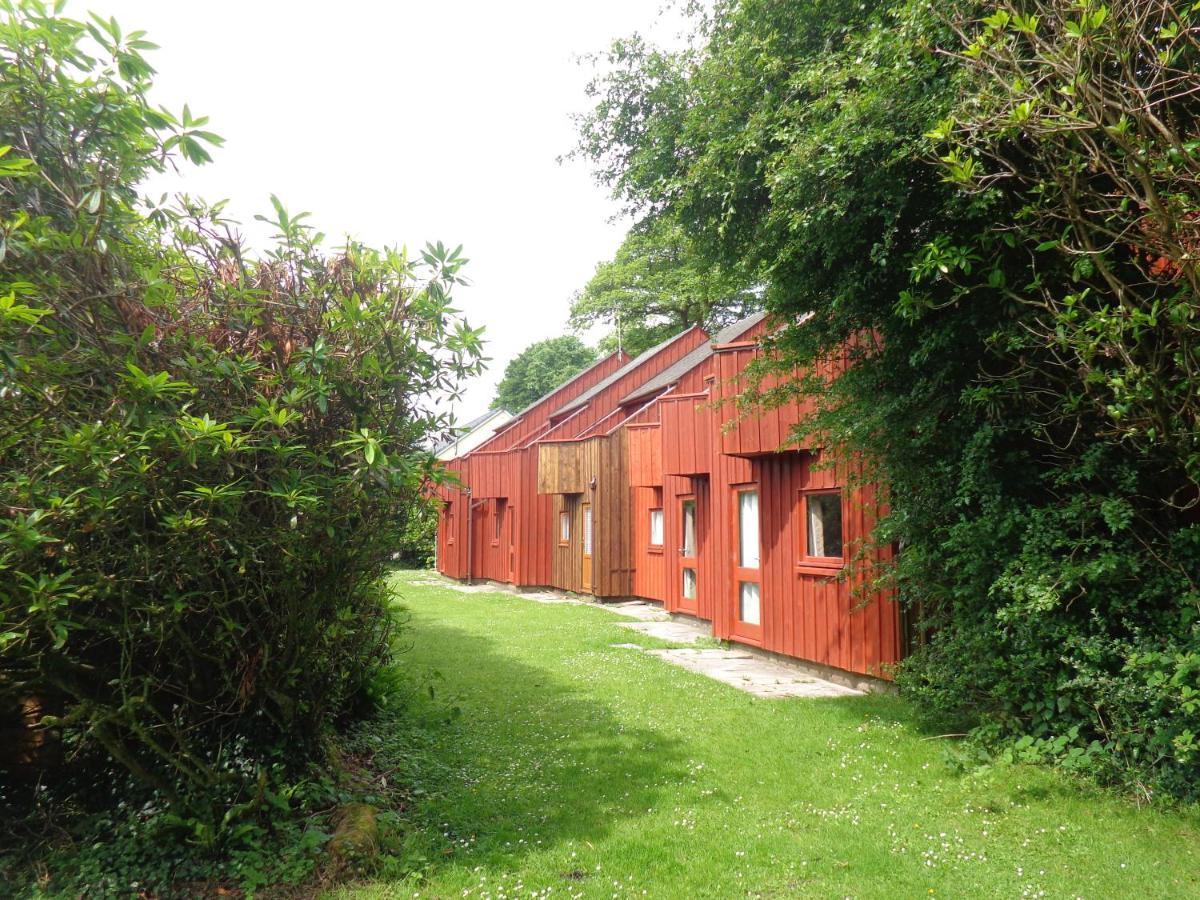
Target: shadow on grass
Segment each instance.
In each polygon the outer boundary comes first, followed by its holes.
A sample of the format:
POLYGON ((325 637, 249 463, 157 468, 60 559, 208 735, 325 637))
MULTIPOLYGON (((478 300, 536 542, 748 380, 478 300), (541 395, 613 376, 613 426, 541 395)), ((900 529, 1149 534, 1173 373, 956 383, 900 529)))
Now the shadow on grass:
POLYGON ((414 645, 400 660, 412 693, 376 754, 411 784, 416 799, 407 817, 417 826, 405 844, 409 864, 433 876, 453 868, 502 863, 513 868, 524 854, 566 843, 600 842, 620 822, 643 815, 656 806, 663 792, 691 776, 679 742, 650 728, 632 726, 609 704, 586 695, 559 671, 527 664, 500 650, 492 639, 417 615, 410 635, 414 645))

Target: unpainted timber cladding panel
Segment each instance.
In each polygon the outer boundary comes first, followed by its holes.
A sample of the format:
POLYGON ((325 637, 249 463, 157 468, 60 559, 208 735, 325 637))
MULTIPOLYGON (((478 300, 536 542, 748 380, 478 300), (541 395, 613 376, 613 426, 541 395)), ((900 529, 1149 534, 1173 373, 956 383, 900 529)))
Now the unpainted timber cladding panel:
POLYGON ((594 495, 595 539, 593 569, 596 574, 596 596, 612 598, 631 596, 633 589, 633 538, 631 522, 632 489, 629 482, 628 461, 628 432, 619 428, 613 435, 588 441, 596 445, 598 467, 594 495))
POLYGON ((631 488, 629 484, 627 438, 623 428, 610 436, 590 438, 576 442, 552 442, 539 446, 539 490, 548 490, 558 497, 577 497, 578 501, 562 500, 554 510, 567 509, 572 517, 572 533, 569 547, 556 547, 553 584, 567 590, 582 591, 582 517, 573 504, 591 503, 592 513, 592 581, 590 592, 602 597, 623 597, 631 595, 633 588, 633 538, 629 529, 631 488), (556 471, 558 464, 568 471, 565 475, 556 471))
POLYGON ((579 593, 583 592, 582 575, 582 498, 580 494, 550 495, 554 527, 551 584, 560 589, 579 593), (566 511, 570 522, 570 533, 568 541, 564 544, 560 542, 558 526, 560 513, 566 511))
POLYGON ((537 488, 539 493, 548 494, 577 493, 584 491, 596 468, 588 460, 589 448, 581 442, 554 441, 536 444, 538 455, 538 475, 537 488))

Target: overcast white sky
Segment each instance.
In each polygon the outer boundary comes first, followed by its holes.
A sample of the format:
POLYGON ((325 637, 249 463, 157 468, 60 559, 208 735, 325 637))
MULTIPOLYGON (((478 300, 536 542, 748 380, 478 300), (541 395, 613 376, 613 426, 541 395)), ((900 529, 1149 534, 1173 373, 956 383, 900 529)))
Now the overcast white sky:
POLYGON ((486 409, 505 364, 531 341, 565 333, 568 298, 617 247, 628 222, 609 223, 616 207, 582 164, 555 162, 574 145, 570 114, 587 108, 583 90, 590 70, 574 59, 636 29, 667 45, 678 42, 680 19, 660 15, 660 0, 516 0, 506 4, 484 0, 309 3, 279 0, 180 2, 176 0, 72 0, 66 12, 80 18, 89 10, 116 17, 124 30, 144 29, 161 48, 148 54, 158 73, 153 99, 178 112, 185 101, 227 140, 209 166, 185 168, 184 177, 154 188, 180 190, 211 199, 231 198, 229 213, 254 237, 253 214, 269 210, 268 194, 275 192, 292 212, 307 211, 334 246, 348 233, 373 245, 405 244, 416 250, 428 240, 464 245, 472 286, 455 296, 473 325, 486 325, 490 371, 471 387, 456 413, 462 421, 486 409))

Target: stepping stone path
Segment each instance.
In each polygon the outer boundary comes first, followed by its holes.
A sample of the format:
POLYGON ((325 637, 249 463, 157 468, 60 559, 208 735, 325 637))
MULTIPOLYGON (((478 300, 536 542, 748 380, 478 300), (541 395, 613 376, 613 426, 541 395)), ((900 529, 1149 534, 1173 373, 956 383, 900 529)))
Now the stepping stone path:
POLYGON ((711 632, 705 624, 698 622, 676 621, 644 621, 619 623, 622 627, 627 628, 658 639, 675 643, 695 643, 703 639, 711 637, 711 632))
MULTIPOLYGON (((804 672, 792 666, 739 649, 698 648, 648 649, 634 643, 617 643, 613 648, 638 650, 759 697, 770 698, 794 697, 821 698, 856 696, 864 692, 804 672)), ((635 621, 618 623, 623 627, 665 641, 682 644, 693 644, 712 635, 707 624, 696 620, 673 619, 659 605, 641 600, 633 600, 614 603, 597 603, 552 590, 516 591, 488 583, 468 585, 446 578, 431 575, 412 582, 416 584, 441 587, 465 593, 504 593, 544 604, 570 604, 596 606, 635 621)))
POLYGON ((793 697, 824 698, 862 695, 860 691, 800 672, 785 664, 762 658, 740 650, 710 649, 651 649, 645 651, 691 671, 699 673, 757 696, 766 698, 793 697))

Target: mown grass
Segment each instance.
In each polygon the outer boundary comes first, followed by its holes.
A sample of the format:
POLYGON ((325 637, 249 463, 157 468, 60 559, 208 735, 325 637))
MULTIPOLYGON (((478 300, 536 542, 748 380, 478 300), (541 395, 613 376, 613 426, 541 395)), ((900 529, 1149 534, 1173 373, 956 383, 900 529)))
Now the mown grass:
POLYGON ((396 592, 413 617, 403 668, 428 680, 434 698, 392 735, 377 736, 377 759, 392 762, 413 785, 414 798, 396 876, 338 889, 340 897, 1089 897, 1194 897, 1200 895, 1200 814, 1195 810, 1145 810, 1044 769, 994 765, 959 774, 944 763, 946 742, 920 733, 900 698, 884 696, 831 700, 761 700, 617 644, 632 640, 615 615, 599 608, 540 604, 501 593, 471 594, 419 583, 422 576, 398 575, 396 592))

